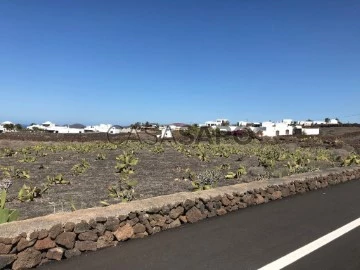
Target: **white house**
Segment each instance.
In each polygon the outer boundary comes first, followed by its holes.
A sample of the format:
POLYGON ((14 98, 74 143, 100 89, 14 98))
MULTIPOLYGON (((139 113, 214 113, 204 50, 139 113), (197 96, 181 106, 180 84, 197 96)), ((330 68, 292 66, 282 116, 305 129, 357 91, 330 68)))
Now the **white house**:
POLYGON ((15 124, 9 121, 5 121, 1 123, 0 126, 0 133, 9 132, 13 132, 16 130, 9 130, 5 128, 5 125, 13 125, 15 124))
POLYGON ((215 129, 218 125, 218 123, 214 121, 206 121, 205 124, 201 124, 200 127, 211 127, 215 129))
POLYGON ((242 127, 246 127, 248 123, 249 122, 243 121, 239 121, 238 124, 238 126, 242 127))
POLYGON ((313 124, 316 125, 325 125, 328 124, 324 121, 314 121, 313 124))
POLYGON ((331 120, 327 123, 331 125, 336 125, 340 124, 339 121, 340 120, 334 119, 329 119, 331 120))
POLYGON ((49 122, 51 121, 47 121, 41 124, 41 126, 48 128, 55 127, 56 126, 55 123, 49 122))
POLYGON ((183 123, 174 123, 169 125, 166 127, 170 127, 171 130, 186 130, 188 129, 188 125, 183 123))
POLYGON ((65 134, 72 133, 70 134, 84 133, 84 129, 78 128, 72 128, 68 126, 57 126, 56 124, 49 121, 47 121, 39 125, 37 124, 26 127, 28 128, 26 129, 33 130, 37 129, 46 131, 52 133, 60 133, 65 134))
POLYGON ((84 132, 87 133, 107 133, 111 134, 130 133, 134 133, 136 132, 133 128, 129 127, 122 127, 118 125, 104 124, 98 124, 100 125, 87 126, 84 128, 84 132))
POLYGON ((159 138, 173 138, 173 131, 186 130, 188 129, 189 125, 182 123, 175 123, 168 125, 160 126, 159 129, 161 132, 161 134, 156 136, 159 138))
POLYGON ((286 136, 293 135, 294 129, 294 127, 286 123, 280 122, 281 123, 267 122, 262 122, 261 126, 262 128, 263 136, 271 137, 280 136, 286 136))
POLYGON ((242 130, 243 128, 244 127, 234 126, 217 126, 218 129, 222 132, 233 132, 237 130, 242 130))
POLYGON ((108 133, 113 134, 120 134, 122 132, 122 128, 119 126, 112 126, 109 130, 108 128, 108 133))
POLYGON ((220 125, 225 125, 225 123, 229 123, 229 120, 227 119, 216 119, 216 122, 220 125))
MULTIPOLYGON (((113 125, 109 124, 99 124, 101 125, 88 126, 84 128, 84 131, 87 132, 106 133, 111 129, 113 128, 113 125)), ((116 129, 116 128, 112 130, 113 131, 117 130, 116 129)), ((120 131, 119 132, 120 134, 120 131)))
POLYGON ((69 134, 73 134, 84 133, 84 129, 75 128, 71 128, 68 126, 53 126, 48 128, 45 130, 52 133, 69 134))
POLYGON ((229 120, 227 119, 216 119, 216 121, 206 121, 205 124, 201 124, 200 127, 210 127, 214 129, 215 129, 220 126, 225 126, 226 123, 229 123, 229 120))
POLYGON ((301 121, 297 123, 300 125, 303 126, 311 126, 315 123, 312 121, 301 121))
POLYGON ((34 129, 47 130, 48 128, 52 128, 56 126, 55 124, 49 121, 47 121, 39 125, 38 124, 32 125, 27 127, 27 129, 34 130, 34 129))
POLYGON ((157 137, 162 139, 167 138, 167 139, 169 138, 173 138, 172 131, 171 127, 168 125, 169 126, 164 126, 160 127, 161 133, 161 135, 157 135, 157 137))

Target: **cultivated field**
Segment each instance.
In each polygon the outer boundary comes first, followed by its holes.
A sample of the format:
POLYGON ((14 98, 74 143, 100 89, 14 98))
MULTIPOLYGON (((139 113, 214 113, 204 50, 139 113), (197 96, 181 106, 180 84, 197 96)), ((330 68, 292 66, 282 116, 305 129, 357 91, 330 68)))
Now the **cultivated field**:
POLYGON ((231 139, 221 139, 219 144, 206 142, 187 144, 176 142, 164 142, 152 145, 134 140, 123 143, 113 140, 109 142, 107 136, 98 134, 88 136, 84 135, 59 136, 55 134, 32 134, 26 133, 0 134, 0 184, 7 189, 7 200, 6 207, 20 210, 20 219, 44 215, 56 212, 99 206, 184 191, 198 190, 244 182, 256 181, 266 178, 283 176, 333 167, 354 165, 359 162, 360 138, 360 128, 322 129, 322 136, 314 138, 294 137, 261 140, 253 139, 246 143, 240 144, 231 139))

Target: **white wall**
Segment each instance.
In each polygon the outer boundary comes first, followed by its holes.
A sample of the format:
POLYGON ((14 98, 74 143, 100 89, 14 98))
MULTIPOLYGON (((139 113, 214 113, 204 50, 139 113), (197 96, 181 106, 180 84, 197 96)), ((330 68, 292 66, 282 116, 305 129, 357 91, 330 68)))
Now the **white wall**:
POLYGON ((161 139, 166 138, 173 138, 171 129, 169 126, 164 128, 161 131, 161 135, 158 135, 158 137, 163 138, 161 139))
POLYGON ((63 134, 75 134, 84 133, 84 129, 71 128, 67 127, 53 127, 46 130, 50 131, 48 132, 63 134))
POLYGON ((170 129, 173 130, 177 130, 177 131, 182 130, 186 130, 189 128, 185 126, 186 127, 183 126, 169 125, 170 129))
POLYGON ((114 126, 112 127, 108 130, 108 133, 113 134, 120 134, 121 132, 120 128, 118 128, 114 126))
POLYGON ((120 130, 120 133, 136 133, 136 130, 131 128, 132 127, 127 127, 129 128, 124 128, 120 130))
POLYGON ((263 122, 262 125, 263 129, 264 127, 263 136, 274 137, 278 135, 281 136, 289 136, 293 135, 293 130, 294 128, 285 123, 279 123, 267 122, 263 122))
POLYGON ((303 128, 302 131, 304 135, 315 135, 315 136, 320 134, 320 129, 318 128, 303 128))
POLYGON ((106 133, 110 130, 109 129, 113 127, 111 124, 101 124, 99 125, 89 126, 85 127, 85 130, 88 132, 95 132, 106 133))
POLYGON ((240 130, 241 128, 237 126, 218 126, 219 130, 222 132, 232 132, 239 129, 240 130))

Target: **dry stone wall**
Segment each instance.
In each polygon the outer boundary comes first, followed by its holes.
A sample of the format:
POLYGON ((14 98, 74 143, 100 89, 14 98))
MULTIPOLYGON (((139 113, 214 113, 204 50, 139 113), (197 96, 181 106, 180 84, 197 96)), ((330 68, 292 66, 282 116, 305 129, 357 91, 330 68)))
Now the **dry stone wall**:
POLYGON ((78 256, 82 253, 116 246, 119 242, 137 238, 142 238, 189 223, 194 223, 207 218, 224 215, 230 212, 276 200, 360 178, 360 166, 351 168, 335 168, 322 172, 310 173, 278 179, 273 179, 225 187, 199 192, 175 194, 101 208, 81 210, 75 212, 52 215, 0 225, 0 268, 17 269, 32 268, 53 261, 58 261, 78 256))

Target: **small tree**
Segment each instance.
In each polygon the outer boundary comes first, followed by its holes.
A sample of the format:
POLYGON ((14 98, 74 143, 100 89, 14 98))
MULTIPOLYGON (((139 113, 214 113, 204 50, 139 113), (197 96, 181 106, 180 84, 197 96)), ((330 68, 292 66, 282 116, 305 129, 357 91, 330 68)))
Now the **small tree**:
POLYGON ((197 136, 200 130, 200 129, 197 125, 193 125, 189 127, 188 128, 188 132, 186 133, 191 134, 197 136))
POLYGON ((133 129, 137 129, 141 127, 141 123, 140 122, 136 122, 136 123, 131 125, 132 130, 133 129))
POLYGON ((2 126, 7 130, 14 130, 15 126, 14 124, 6 124, 2 126))
POLYGON ((329 123, 330 122, 330 118, 325 118, 325 123, 329 123))
POLYGON ((32 130, 35 131, 43 131, 43 130, 37 127, 33 127, 32 130))
POLYGON ((23 128, 21 124, 16 124, 15 126, 16 130, 22 130, 23 128))

